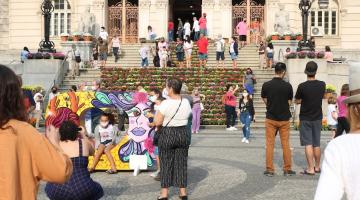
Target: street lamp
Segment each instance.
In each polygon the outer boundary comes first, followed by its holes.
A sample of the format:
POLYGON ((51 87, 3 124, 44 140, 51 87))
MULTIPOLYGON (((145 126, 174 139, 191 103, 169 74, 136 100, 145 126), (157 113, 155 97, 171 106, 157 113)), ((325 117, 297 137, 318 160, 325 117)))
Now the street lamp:
POLYGON ((307 51, 310 51, 313 47, 312 48, 312 44, 308 39, 308 23, 309 11, 311 8, 312 4, 312 0, 300 0, 299 7, 300 11, 301 9, 302 20, 303 38, 304 39, 299 42, 299 48, 302 52, 303 50, 307 51))
POLYGON ((57 51, 54 49, 55 45, 54 42, 50 41, 50 26, 51 14, 54 10, 54 7, 51 0, 43 0, 43 2, 41 6, 42 15, 44 15, 44 33, 45 39, 41 41, 39 45, 40 47, 38 51, 41 52, 46 52, 53 53, 57 51))

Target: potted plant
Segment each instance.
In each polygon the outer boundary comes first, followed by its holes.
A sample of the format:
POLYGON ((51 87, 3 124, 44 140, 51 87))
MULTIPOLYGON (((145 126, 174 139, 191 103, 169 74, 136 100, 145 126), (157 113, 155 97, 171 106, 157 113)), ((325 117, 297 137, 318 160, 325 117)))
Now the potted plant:
POLYGON ((300 40, 299 41, 303 39, 303 35, 301 33, 297 33, 296 36, 296 40, 300 40))
POLYGON ((317 58, 320 59, 324 58, 325 56, 325 52, 321 51, 317 53, 317 58))
POLYGON ((307 53, 307 57, 311 59, 314 59, 316 57, 316 53, 313 51, 311 51, 307 53))
POLYGON ((73 37, 69 36, 67 40, 68 41, 73 41, 73 37))
POLYGON ((297 38, 298 37, 294 34, 291 35, 291 40, 296 40, 297 38))
POLYGON ((297 56, 298 55, 294 52, 292 52, 290 53, 285 56, 287 60, 288 59, 295 59, 297 56))
POLYGON ((284 36, 283 34, 284 40, 291 40, 292 33, 288 31, 284 32, 284 36))
POLYGON ((77 32, 75 32, 71 35, 73 35, 73 41, 79 41, 81 37, 81 33, 77 32))
POLYGON ((336 92, 336 87, 334 85, 328 84, 327 83, 326 88, 325 94, 324 98, 327 99, 334 93, 336 92))
POLYGON ((59 52, 60 53, 54 53, 53 56, 54 59, 64 60, 65 59, 65 55, 63 53, 59 52))
POLYGON ((298 58, 301 59, 302 59, 306 58, 306 54, 307 56, 306 52, 301 51, 301 52, 296 53, 298 54, 298 58))
POLYGON ((64 42, 68 41, 69 35, 68 33, 61 33, 60 36, 62 42, 64 42))
POLYGON ((279 40, 279 33, 277 32, 273 32, 271 35, 271 40, 279 40))
POLYGON ((92 41, 92 37, 94 37, 89 33, 85 33, 83 36, 84 41, 92 41))

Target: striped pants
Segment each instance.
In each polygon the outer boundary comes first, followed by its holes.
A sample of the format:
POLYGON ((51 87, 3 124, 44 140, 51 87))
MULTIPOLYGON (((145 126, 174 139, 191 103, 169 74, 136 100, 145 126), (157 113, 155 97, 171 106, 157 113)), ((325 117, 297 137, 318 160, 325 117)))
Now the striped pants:
POLYGON ((181 127, 166 127, 162 129, 161 134, 159 138, 159 150, 160 168, 161 188, 168 188, 172 186, 176 187, 185 188, 187 187, 187 165, 188 157, 189 141, 187 137, 189 130, 185 126, 181 127))

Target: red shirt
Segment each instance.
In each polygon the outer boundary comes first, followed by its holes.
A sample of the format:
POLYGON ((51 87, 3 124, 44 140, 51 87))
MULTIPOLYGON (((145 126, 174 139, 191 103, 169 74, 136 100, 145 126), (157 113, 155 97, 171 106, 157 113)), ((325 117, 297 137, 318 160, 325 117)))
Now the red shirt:
POLYGON ((199 48, 198 52, 203 54, 207 54, 208 52, 208 40, 204 37, 202 38, 200 38, 197 42, 198 50, 199 48))
POLYGON ((173 30, 174 30, 174 23, 170 21, 169 23, 168 21, 168 31, 173 30))
POLYGON ((232 92, 227 92, 225 98, 226 98, 225 103, 225 105, 232 106, 232 107, 236 107, 236 98, 232 92))
POLYGON ((202 16, 199 20, 199 26, 201 30, 202 28, 202 30, 207 28, 206 23, 207 25, 207 19, 203 17, 202 16))

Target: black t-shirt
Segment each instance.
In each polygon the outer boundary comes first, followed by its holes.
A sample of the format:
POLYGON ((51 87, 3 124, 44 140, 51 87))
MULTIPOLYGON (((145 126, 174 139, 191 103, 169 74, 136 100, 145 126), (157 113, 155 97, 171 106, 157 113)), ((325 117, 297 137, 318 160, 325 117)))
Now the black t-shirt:
POLYGON ((290 83, 286 82, 280 78, 273 78, 272 80, 267 82, 263 84, 262 88, 261 97, 267 99, 267 109, 266 118, 271 120, 280 121, 288 121, 291 117, 289 102, 289 100, 293 100, 293 89, 290 83))
POLYGON ((325 93, 326 87, 326 86, 325 82, 317 80, 310 80, 312 81, 307 81, 300 84, 297 90, 295 98, 301 100, 300 120, 309 121, 311 121, 322 120, 323 116, 322 111, 322 101, 325 93))

